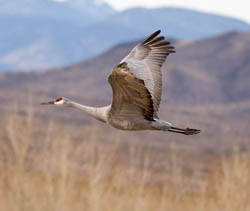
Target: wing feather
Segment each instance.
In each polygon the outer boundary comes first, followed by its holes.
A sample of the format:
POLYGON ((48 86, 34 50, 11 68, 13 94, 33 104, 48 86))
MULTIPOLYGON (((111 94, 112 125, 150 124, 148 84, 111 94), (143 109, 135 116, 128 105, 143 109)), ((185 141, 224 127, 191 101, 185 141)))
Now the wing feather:
POLYGON ((133 116, 137 118, 144 118, 153 121, 157 116, 157 111, 158 111, 161 99, 162 85, 162 77, 160 69, 169 54, 175 52, 173 47, 167 42, 163 36, 158 37, 161 31, 159 30, 152 34, 141 43, 136 46, 129 54, 129 55, 122 60, 120 64, 113 69, 108 79, 113 91, 113 97, 111 109, 112 115, 121 116, 125 118, 129 116, 133 116))
POLYGON ((154 117, 157 117, 157 111, 158 111, 161 99, 162 87, 162 75, 160 70, 168 55, 175 52, 173 46, 170 46, 170 42, 164 41, 165 39, 163 36, 157 37, 160 33, 160 30, 154 33, 147 38, 141 43, 136 46, 130 53, 130 54, 121 61, 120 63, 127 62, 129 68, 132 73, 138 78, 144 81, 146 87, 149 91, 152 97, 154 106, 154 117))

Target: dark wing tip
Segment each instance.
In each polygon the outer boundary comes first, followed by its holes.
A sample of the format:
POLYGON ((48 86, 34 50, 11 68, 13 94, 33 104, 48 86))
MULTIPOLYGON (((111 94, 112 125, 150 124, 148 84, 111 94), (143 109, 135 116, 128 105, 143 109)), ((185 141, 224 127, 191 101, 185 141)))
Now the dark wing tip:
POLYGON ((156 37, 161 33, 161 30, 159 30, 155 32, 148 37, 143 41, 143 44, 146 44, 147 43, 156 37))
POLYGON ((156 37, 161 33, 161 30, 159 30, 155 32, 148 37, 141 43, 142 45, 150 47, 152 49, 162 50, 166 50, 167 53, 174 53, 177 52, 173 49, 176 49, 172 46, 170 46, 170 42, 166 41, 164 41, 165 39, 165 37, 163 36, 156 37))
POLYGON ((159 30, 158 30, 152 34, 156 34, 157 37, 161 32, 160 28, 159 30))

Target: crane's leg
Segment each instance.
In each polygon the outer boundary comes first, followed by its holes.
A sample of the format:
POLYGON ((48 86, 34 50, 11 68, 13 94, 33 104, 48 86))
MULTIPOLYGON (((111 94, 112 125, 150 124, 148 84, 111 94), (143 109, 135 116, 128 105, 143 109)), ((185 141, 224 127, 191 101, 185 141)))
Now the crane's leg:
POLYGON ((184 129, 175 127, 173 127, 171 123, 165 121, 160 119, 155 119, 155 121, 152 121, 151 124, 152 128, 156 129, 157 130, 167 131, 171 132, 178 133, 186 135, 191 135, 198 134, 202 131, 197 129, 192 129, 188 128, 184 129))
POLYGON ((198 134, 202 131, 201 130, 188 128, 184 129, 175 127, 171 127, 167 130, 170 132, 178 133, 186 135, 191 135, 198 134))

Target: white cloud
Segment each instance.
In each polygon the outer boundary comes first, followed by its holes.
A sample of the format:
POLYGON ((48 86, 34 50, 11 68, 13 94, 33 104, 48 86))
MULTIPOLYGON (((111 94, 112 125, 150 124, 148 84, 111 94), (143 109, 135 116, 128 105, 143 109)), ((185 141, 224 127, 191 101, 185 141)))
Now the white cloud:
POLYGON ((227 0, 173 0, 102 0, 109 3, 115 8, 120 10, 131 7, 138 6, 149 7, 170 6, 174 6, 183 7, 200 10, 204 11, 209 12, 236 17, 246 21, 250 23, 250 1, 244 0, 236 0, 238 1, 232 0, 233 1, 227 0))

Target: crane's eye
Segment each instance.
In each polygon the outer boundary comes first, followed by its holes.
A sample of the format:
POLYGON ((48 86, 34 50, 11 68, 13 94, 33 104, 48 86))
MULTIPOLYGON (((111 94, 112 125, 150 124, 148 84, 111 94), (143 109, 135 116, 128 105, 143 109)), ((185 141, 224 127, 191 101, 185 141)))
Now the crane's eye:
POLYGON ((56 102, 58 102, 64 99, 61 97, 57 99, 56 102))

